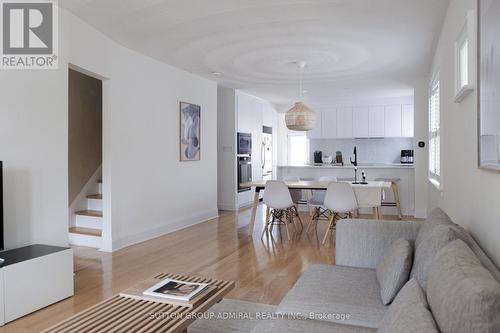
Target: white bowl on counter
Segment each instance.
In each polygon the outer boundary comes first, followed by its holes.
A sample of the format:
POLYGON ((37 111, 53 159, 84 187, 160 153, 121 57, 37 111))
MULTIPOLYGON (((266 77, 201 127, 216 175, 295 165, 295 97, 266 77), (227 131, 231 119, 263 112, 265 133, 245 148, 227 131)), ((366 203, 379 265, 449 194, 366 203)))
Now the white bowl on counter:
POLYGON ((333 160, 333 157, 331 156, 323 156, 322 158, 322 162, 325 164, 331 164, 333 160))

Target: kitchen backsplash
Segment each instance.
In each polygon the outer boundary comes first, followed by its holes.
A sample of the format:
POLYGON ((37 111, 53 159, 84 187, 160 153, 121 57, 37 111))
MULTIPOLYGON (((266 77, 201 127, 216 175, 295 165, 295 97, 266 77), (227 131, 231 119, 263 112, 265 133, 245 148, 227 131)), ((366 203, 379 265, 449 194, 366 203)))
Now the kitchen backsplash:
POLYGON ((335 151, 341 151, 343 156, 344 163, 349 163, 349 156, 353 156, 353 148, 357 145, 358 159, 359 163, 400 163, 401 150, 408 149, 413 149, 413 138, 384 138, 382 139, 310 139, 310 161, 314 162, 313 153, 318 150, 323 152, 323 156, 335 156, 335 151))

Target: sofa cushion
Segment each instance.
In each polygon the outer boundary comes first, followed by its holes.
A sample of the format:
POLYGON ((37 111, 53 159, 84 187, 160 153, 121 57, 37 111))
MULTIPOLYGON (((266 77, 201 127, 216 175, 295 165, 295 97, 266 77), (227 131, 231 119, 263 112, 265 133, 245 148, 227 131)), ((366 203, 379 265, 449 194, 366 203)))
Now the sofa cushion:
POLYGON ((415 253, 410 278, 415 278, 425 291, 431 264, 438 251, 452 241, 458 239, 461 235, 452 224, 439 224, 425 223, 420 229, 415 242, 415 253))
POLYGON ((380 290, 374 269, 359 268, 331 265, 313 265, 303 274, 278 306, 277 312, 283 314, 298 314, 305 318, 322 320, 360 326, 377 328, 380 321, 388 307, 383 304, 380 297, 380 290))
POLYGON ((500 332, 500 284, 482 264, 465 242, 457 240, 450 243, 439 252, 431 266, 427 290, 427 296, 430 307, 440 330, 445 333, 486 332, 500 332))
POLYGON ((381 321, 378 333, 395 333, 404 332, 427 333, 438 333, 437 327, 429 308, 427 300, 423 290, 415 279, 408 281, 398 294, 381 321))
POLYGON ((431 211, 425 222, 427 222, 433 224, 451 224, 453 223, 451 219, 443 210, 439 208, 435 208, 435 209, 431 211))
MULTIPOLYGON (((467 243, 467 244, 476 255, 484 266, 492 273, 496 280, 500 282, 500 271, 487 255, 484 252, 471 235, 461 226, 453 222, 449 216, 443 211, 439 208, 435 208, 430 214, 424 223, 424 225, 428 223, 433 224, 446 224, 453 225, 460 236, 459 239, 460 239, 467 243)), ((419 230, 420 236, 416 241, 415 248, 427 232, 432 232, 432 228, 428 228, 419 230)))
POLYGON ((380 286, 382 303, 386 305, 392 302, 395 296, 408 280, 412 265, 413 255, 413 250, 412 246, 408 240, 401 238, 393 243, 390 248, 385 251, 382 258, 378 264, 376 270, 377 279, 380 286))
POLYGON ((315 320, 299 319, 294 320, 281 318, 283 319, 265 320, 260 321, 252 331, 252 333, 279 333, 283 332, 292 333, 302 333, 306 332, 323 333, 374 333, 378 331, 376 329, 356 326, 339 324, 315 320))

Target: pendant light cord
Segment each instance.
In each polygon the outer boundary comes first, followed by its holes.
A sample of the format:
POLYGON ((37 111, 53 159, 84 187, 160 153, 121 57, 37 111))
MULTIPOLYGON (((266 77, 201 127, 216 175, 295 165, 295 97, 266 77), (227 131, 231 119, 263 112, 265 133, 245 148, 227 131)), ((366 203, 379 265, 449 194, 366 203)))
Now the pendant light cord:
POLYGON ((306 65, 305 61, 296 61, 296 64, 299 70, 299 98, 302 103, 303 97, 303 77, 304 69, 306 65))
POLYGON ((300 72, 299 87, 299 98, 301 102, 303 99, 303 72, 301 68, 300 72))

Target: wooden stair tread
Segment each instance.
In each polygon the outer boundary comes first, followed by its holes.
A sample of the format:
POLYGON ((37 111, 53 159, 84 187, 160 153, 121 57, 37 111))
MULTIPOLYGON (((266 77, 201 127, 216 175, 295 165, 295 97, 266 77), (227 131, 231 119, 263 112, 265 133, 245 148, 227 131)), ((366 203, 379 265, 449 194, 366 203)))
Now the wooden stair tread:
POLYGON ((76 215, 88 216, 93 217, 102 217, 102 211, 90 210, 83 210, 81 211, 76 211, 75 214, 76 215))
POLYGON ((94 236, 101 237, 102 235, 102 230, 89 228, 75 227, 70 227, 69 230, 70 233, 72 233, 90 236, 94 236))
POLYGON ((87 195, 86 198, 91 199, 102 200, 103 196, 102 198, 102 194, 94 194, 90 195, 87 195))

